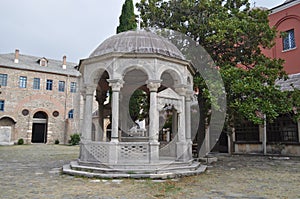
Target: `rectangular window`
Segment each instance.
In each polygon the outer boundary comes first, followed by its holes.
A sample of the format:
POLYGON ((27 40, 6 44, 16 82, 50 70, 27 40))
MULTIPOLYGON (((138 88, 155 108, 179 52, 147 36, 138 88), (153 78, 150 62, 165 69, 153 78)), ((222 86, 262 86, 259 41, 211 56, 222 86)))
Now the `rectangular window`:
POLYGON ((70 87, 70 92, 75 93, 76 91, 76 86, 77 88, 76 82, 71 82, 70 87))
POLYGON ((245 142, 258 142, 259 140, 259 125, 257 125, 252 122, 245 120, 241 120, 243 121, 236 122, 235 127, 235 131, 236 141, 245 142))
POLYGON ((0 100, 0 111, 4 111, 4 100, 0 100))
POLYGON ((46 90, 52 90, 53 82, 53 80, 51 80, 47 79, 46 86, 46 90))
POLYGON ((25 76, 20 76, 19 81, 19 88, 26 88, 27 86, 27 77, 25 76))
POLYGON ((68 117, 69 119, 73 119, 74 117, 74 109, 71 109, 68 113, 68 117))
POLYGON ((63 81, 59 81, 58 89, 60 92, 64 92, 65 88, 65 82, 63 81))
POLYGON ((7 86, 7 74, 0 74, 0 86, 7 86))
POLYGON ((285 32, 286 36, 285 34, 285 37, 283 37, 283 50, 287 50, 296 48, 295 38, 294 29, 292 29, 290 30, 285 32))
POLYGON ((297 123, 293 120, 292 115, 288 114, 286 115, 281 115, 277 118, 275 120, 273 123, 268 122, 267 125, 267 141, 270 142, 278 142, 276 143, 284 142, 282 143, 291 142, 298 143, 298 127, 297 123))
POLYGON ((40 89, 40 78, 34 78, 33 83, 33 89, 38 90, 40 89))

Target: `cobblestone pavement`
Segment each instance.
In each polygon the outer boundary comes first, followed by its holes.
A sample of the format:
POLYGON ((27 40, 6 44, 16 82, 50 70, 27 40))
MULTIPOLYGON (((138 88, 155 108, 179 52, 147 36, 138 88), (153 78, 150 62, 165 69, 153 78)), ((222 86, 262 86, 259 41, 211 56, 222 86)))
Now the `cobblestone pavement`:
POLYGON ((112 199, 117 198, 121 199, 142 198, 189 198, 193 199, 220 198, 232 199, 239 198, 250 199, 271 198, 300 198, 300 158, 291 158, 287 160, 261 156, 234 156, 218 155, 218 161, 210 165, 205 173, 198 176, 187 177, 179 179, 162 181, 158 180, 136 180, 128 179, 114 180, 82 178, 65 175, 60 174, 62 165, 66 164, 78 157, 79 147, 70 146, 33 144, 35 145, 11 146, 0 146, 0 198, 61 198, 66 199, 73 198, 112 199))

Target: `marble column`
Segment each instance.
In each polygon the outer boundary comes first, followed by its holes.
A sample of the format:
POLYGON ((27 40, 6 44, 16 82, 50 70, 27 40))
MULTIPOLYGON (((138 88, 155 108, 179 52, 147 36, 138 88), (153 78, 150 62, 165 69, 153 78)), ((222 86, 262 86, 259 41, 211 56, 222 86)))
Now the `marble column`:
POLYGON ((188 91, 186 92, 185 103, 185 115, 186 139, 188 146, 188 150, 187 154, 189 159, 192 159, 192 147, 193 141, 191 135, 191 100, 194 92, 192 91, 188 91))
POLYGON ((180 95, 181 99, 181 109, 178 117, 178 141, 181 142, 185 142, 186 140, 186 117, 185 102, 185 98, 186 90, 184 86, 180 86, 180 87, 175 88, 176 92, 180 95))
POLYGON ((181 109, 179 112, 178 117, 178 142, 176 143, 177 149, 177 160, 184 162, 190 159, 188 153, 189 155, 188 143, 186 137, 186 117, 185 102, 186 88, 184 85, 180 85, 176 87, 175 90, 181 97, 181 109))
MULTIPOLYGON (((83 103, 80 108, 82 109, 82 115, 80 117, 80 132, 81 140, 83 140, 84 124, 85 120, 84 122, 85 118, 84 120, 85 112, 86 96, 86 91, 85 89, 81 89, 80 93, 81 93, 83 101, 83 103)), ((67 117, 67 113, 66 111, 66 116, 65 116, 67 119, 68 115, 67 117)))
POLYGON ((146 83, 148 88, 150 92, 150 99, 149 122, 149 134, 150 154, 150 162, 157 162, 159 159, 159 144, 158 140, 159 136, 159 112, 157 108, 157 92, 160 85, 161 80, 148 80, 146 83))
POLYGON ((83 126, 82 131, 83 129, 82 136, 83 140, 87 141, 91 141, 92 127, 92 115, 94 91, 95 91, 96 87, 95 85, 88 85, 86 86, 85 87, 85 98, 84 111, 83 126))
POLYGON ((122 87, 124 82, 122 81, 124 80, 116 79, 111 79, 106 81, 110 82, 109 83, 109 87, 110 85, 112 89, 112 116, 111 135, 111 142, 118 143, 119 141, 119 102, 119 98, 120 90, 122 87))

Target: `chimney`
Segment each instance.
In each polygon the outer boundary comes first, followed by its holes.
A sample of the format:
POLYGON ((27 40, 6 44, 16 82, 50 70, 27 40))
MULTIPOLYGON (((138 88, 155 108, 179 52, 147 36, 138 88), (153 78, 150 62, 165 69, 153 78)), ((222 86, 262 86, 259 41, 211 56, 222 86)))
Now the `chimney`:
POLYGON ((62 68, 65 69, 66 69, 66 56, 63 56, 63 63, 62 68))
POLYGON ((15 51, 15 56, 14 63, 19 63, 19 51, 17 48, 15 51))

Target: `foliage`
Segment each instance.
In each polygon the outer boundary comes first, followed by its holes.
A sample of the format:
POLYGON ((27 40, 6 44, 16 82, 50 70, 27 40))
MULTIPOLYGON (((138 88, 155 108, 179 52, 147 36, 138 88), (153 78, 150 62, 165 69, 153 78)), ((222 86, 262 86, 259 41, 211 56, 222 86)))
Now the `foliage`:
POLYGON ((60 143, 58 139, 56 139, 54 143, 55 144, 59 144, 60 143))
POLYGON ((23 138, 22 138, 18 139, 17 145, 18 144, 19 145, 23 145, 24 143, 24 142, 23 138))
POLYGON ((122 12, 119 18, 119 23, 120 23, 118 27, 117 28, 117 33, 118 33, 130 30, 135 30, 137 27, 134 11, 134 8, 132 0, 126 0, 122 7, 122 12))
POLYGON ((147 95, 147 93, 140 89, 138 89, 134 91, 134 92, 131 96, 129 103, 130 111, 129 109, 130 115, 133 121, 142 120, 146 118, 148 114, 150 105, 149 98, 147 95))
POLYGON ((78 145, 80 141, 80 135, 76 133, 74 135, 73 133, 70 137, 71 139, 70 140, 70 144, 73 145, 78 145))
MULTIPOLYGON (((191 38, 198 43, 208 52, 218 68, 223 80, 225 87, 227 104, 226 119, 227 129, 230 131, 234 125, 235 118, 241 118, 249 120, 257 124, 262 124, 264 120, 264 113, 268 120, 272 120, 280 114, 291 112, 292 108, 300 106, 299 90, 281 92, 279 86, 276 85, 276 81, 280 79, 287 79, 287 75, 283 69, 283 60, 277 59, 270 59, 262 54, 262 49, 272 47, 277 33, 275 28, 269 27, 268 18, 269 11, 256 8, 250 8, 250 4, 248 0, 147 0, 142 0, 136 4, 143 21, 141 25, 144 27, 165 28, 180 32, 191 38)), ((211 95, 211 89, 199 72, 194 78, 194 85, 199 88, 198 102, 200 110, 200 120, 198 132, 198 143, 202 143, 204 139, 205 129, 205 123, 209 120, 211 108, 215 105, 214 101, 217 101, 211 95)), ((201 68, 199 63, 193 63, 196 68, 201 68)), ((299 119, 299 112, 295 115, 299 119)), ((191 58, 189 53, 185 56, 191 58)), ((200 59, 195 56, 193 60, 200 59)), ((188 46, 184 48, 180 48, 186 50, 188 46)))
MULTIPOLYGON (((243 117, 256 123, 262 123, 263 120, 258 113, 265 113, 269 119, 273 119, 281 113, 291 111, 293 101, 288 100, 288 92, 280 92, 278 87, 275 83, 276 79, 287 78, 282 66, 283 61, 266 57, 261 52, 261 48, 268 48, 272 47, 276 32, 275 28, 270 28, 268 22, 268 11, 260 9, 250 9, 250 3, 246 0, 204 0, 200 1, 194 0, 171 0, 167 1, 159 0, 142 0, 137 5, 143 20, 142 26, 149 27, 168 28, 188 35, 205 48, 219 67, 224 82, 227 95, 228 120, 232 121, 233 117, 243 117)), ((200 88, 199 97, 203 99, 205 106, 209 110, 211 101, 207 87, 200 76, 196 76, 194 84, 200 88)))

